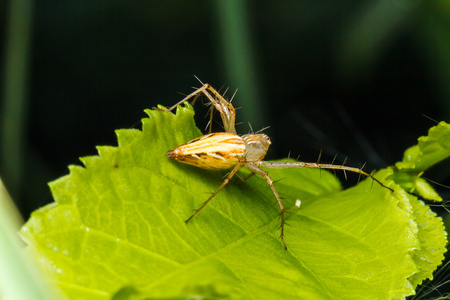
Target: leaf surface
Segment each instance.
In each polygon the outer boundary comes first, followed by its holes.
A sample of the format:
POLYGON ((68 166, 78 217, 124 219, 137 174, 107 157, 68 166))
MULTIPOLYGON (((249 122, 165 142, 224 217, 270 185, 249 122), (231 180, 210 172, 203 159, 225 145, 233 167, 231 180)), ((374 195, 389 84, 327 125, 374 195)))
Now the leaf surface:
MULTIPOLYGON (((192 106, 177 108, 177 115, 147 109, 148 118, 143 119, 143 131, 133 129, 117 130, 119 147, 98 147, 99 156, 82 157, 83 166, 69 166, 70 174, 50 183, 55 202, 36 211, 22 229, 21 234, 61 299, 177 299, 198 296, 208 299, 379 299, 398 298, 412 294, 417 283, 432 273, 420 272, 413 253, 421 248, 413 201, 418 201, 393 182, 394 169, 381 170, 376 176, 394 189, 394 193, 366 179, 353 188, 343 191, 337 179, 330 172, 307 169, 269 170, 271 177, 279 182, 275 183, 288 211, 285 239, 289 249, 285 251, 279 238, 279 210, 274 197, 263 178, 254 176, 244 183, 229 184, 187 225, 184 221, 220 184, 226 171, 203 170, 168 159, 164 153, 202 134, 194 125, 192 106), (302 203, 300 209, 294 205, 298 198, 302 203)), ((238 173, 243 178, 247 173, 241 169, 238 173)), ((432 220, 441 220, 432 215, 432 220)))

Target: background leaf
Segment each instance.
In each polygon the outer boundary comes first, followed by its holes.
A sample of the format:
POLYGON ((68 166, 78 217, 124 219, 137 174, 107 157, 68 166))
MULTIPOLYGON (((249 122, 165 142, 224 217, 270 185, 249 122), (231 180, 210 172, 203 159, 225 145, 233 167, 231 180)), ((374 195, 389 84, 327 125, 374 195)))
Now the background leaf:
POLYGON ((450 125, 444 122, 440 122, 438 125, 431 128, 427 136, 420 137, 418 140, 418 145, 413 146, 406 150, 402 162, 396 163, 396 167, 400 170, 404 169, 418 173, 422 172, 439 162, 449 157, 450 155, 450 125))
MULTIPOLYGON (((286 233, 287 252, 283 248, 279 236, 279 211, 274 198, 265 181, 256 175, 244 183, 229 185, 197 216, 187 226, 183 221, 218 187, 226 172, 204 170, 169 160, 164 153, 200 135, 194 124, 192 106, 178 107, 176 115, 147 109, 148 118, 143 119, 143 130, 117 130, 119 147, 98 147, 99 155, 81 158, 85 167, 69 166, 70 174, 50 183, 55 202, 34 212, 21 233, 49 280, 53 283, 61 298, 80 299, 109 299, 116 294, 116 299, 167 298, 180 298, 198 295, 208 298, 253 299, 327 299, 331 298, 350 299, 398 298, 412 294, 418 281, 409 279, 419 270, 411 252, 421 247, 411 199, 415 199, 393 183, 394 193, 367 180, 341 193, 339 183, 333 175, 325 171, 306 169, 269 171, 274 180, 282 179, 276 186, 288 210, 286 233), (299 209, 294 204, 298 198, 303 202, 299 209)), ((393 169, 378 172, 377 179, 391 181, 393 169)))
POLYGON ((406 190, 410 192, 415 193, 426 199, 437 201, 442 201, 442 199, 426 181, 420 177, 425 170, 431 167, 435 164, 449 157, 450 157, 450 125, 444 122, 440 122, 437 126, 432 127, 429 131, 428 136, 423 136, 418 139, 418 144, 406 150, 402 161, 395 164, 396 170, 394 180, 406 190))

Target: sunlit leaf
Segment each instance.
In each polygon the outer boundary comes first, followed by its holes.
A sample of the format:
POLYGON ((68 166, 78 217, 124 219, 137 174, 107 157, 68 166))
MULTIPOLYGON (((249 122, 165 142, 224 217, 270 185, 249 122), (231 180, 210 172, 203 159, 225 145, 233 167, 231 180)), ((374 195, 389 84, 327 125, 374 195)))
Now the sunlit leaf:
MULTIPOLYGON (((177 299, 191 297, 241 299, 379 299, 400 298, 414 293, 414 288, 421 279, 430 276, 430 269, 423 273, 416 258, 429 257, 426 249, 432 248, 432 235, 443 236, 441 226, 431 235, 422 235, 420 223, 428 221, 442 224, 441 219, 430 213, 424 218, 417 216, 429 209, 412 202, 418 200, 392 181, 394 169, 381 170, 376 176, 396 191, 391 191, 367 179, 343 192, 338 181, 330 172, 308 169, 270 170, 271 175, 280 194, 288 211, 285 238, 289 250, 285 251, 279 237, 279 208, 265 180, 255 175, 244 183, 230 184, 187 225, 184 221, 218 186, 227 172, 203 170, 168 159, 165 152, 202 134, 193 122, 193 109, 189 105, 178 108, 177 115, 147 109, 148 118, 143 119, 143 131, 133 129, 117 130, 119 147, 98 147, 99 156, 82 157, 83 166, 69 166, 70 174, 50 183, 55 202, 34 212, 20 232, 61 299, 136 299, 177 299), (301 200, 301 208, 295 207, 296 200, 301 200)), ((436 268, 445 249, 438 242, 438 254, 432 265, 436 268)))

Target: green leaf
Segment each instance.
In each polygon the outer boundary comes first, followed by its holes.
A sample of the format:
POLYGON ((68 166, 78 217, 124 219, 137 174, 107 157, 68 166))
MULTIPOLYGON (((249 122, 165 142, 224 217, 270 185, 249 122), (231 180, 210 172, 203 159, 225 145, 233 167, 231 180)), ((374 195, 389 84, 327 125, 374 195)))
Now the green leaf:
POLYGON ((414 193, 426 199, 437 201, 442 201, 442 199, 426 181, 420 177, 424 171, 439 162, 449 157, 450 157, 450 125, 444 122, 440 122, 437 126, 432 127, 429 131, 428 136, 419 137, 417 145, 413 146, 406 150, 402 161, 395 164, 396 170, 394 179, 396 183, 400 185, 409 192, 414 193))
MULTIPOLYGON (((219 186, 227 172, 204 170, 169 160, 164 153, 202 134, 194 125, 192 106, 178 107, 176 115, 148 109, 149 118, 143 119, 143 130, 117 130, 119 147, 98 147, 99 156, 81 158, 85 167, 69 166, 70 174, 50 183, 55 202, 34 212, 20 232, 60 299, 182 299, 196 296, 208 299, 375 299, 397 299, 414 293, 414 288, 423 278, 431 276, 429 270, 424 271, 417 260, 427 256, 433 245, 431 238, 436 232, 427 236, 416 221, 442 223, 440 219, 431 214, 420 220, 418 214, 423 214, 426 210, 413 201, 418 201, 393 182, 394 169, 381 170, 376 176, 396 191, 392 192, 368 179, 343 192, 338 181, 330 172, 308 169, 270 170, 271 178, 280 181, 275 184, 288 211, 285 238, 289 250, 285 251, 279 238, 279 210, 274 197, 263 178, 255 176, 243 183, 227 185, 187 226, 184 221, 219 186), (295 207, 296 199, 302 200, 301 208, 295 207)), ((446 248, 438 244, 433 251, 442 255, 446 248)), ((440 262, 438 254, 432 264, 435 269, 440 262)), ((239 170, 238 175, 246 176, 245 170, 239 170)))
MULTIPOLYGON (((450 156, 450 125, 444 122, 440 122, 437 126, 432 127, 429 131, 428 136, 423 136, 418 139, 418 144, 406 150, 402 161, 395 164, 393 180, 399 185, 408 192, 415 194, 429 200, 442 201, 440 195, 436 193, 432 187, 425 179, 421 178, 425 170, 450 156)), ((410 195, 410 202, 414 208, 415 222, 419 225, 418 237, 421 242, 421 247, 413 251, 413 257, 418 267, 419 271, 410 278, 413 285, 419 284, 427 278, 432 279, 432 273, 441 263, 444 258, 443 254, 446 252, 447 234, 441 218, 436 217, 435 213, 421 201, 417 200, 417 197, 410 195)))
POLYGON ((447 236, 444 225, 441 218, 436 217, 436 213, 432 212, 429 206, 425 205, 422 201, 410 199, 414 212, 414 219, 417 224, 419 229, 418 233, 418 237, 421 243, 421 247, 414 250, 412 256, 418 267, 419 271, 410 278, 410 282, 415 286, 422 283, 423 280, 428 279, 433 280, 433 271, 440 265, 444 258, 444 253, 446 252, 447 236))

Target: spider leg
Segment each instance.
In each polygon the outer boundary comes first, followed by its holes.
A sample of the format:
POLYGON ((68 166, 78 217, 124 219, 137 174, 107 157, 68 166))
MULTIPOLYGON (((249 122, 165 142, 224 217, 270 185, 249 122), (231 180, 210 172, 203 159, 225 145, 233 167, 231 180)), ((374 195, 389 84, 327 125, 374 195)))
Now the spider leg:
POLYGON ((261 167, 273 169, 298 168, 324 169, 335 170, 347 171, 355 173, 368 177, 373 181, 377 182, 382 187, 394 192, 394 190, 384 184, 379 180, 372 175, 366 172, 359 168, 345 166, 343 165, 322 164, 318 163, 298 162, 284 161, 286 162, 275 162, 259 161, 254 163, 257 167, 261 167))
POLYGON ((177 103, 165 111, 168 112, 169 112, 176 108, 176 107, 180 105, 191 98, 194 97, 192 104, 193 105, 201 93, 205 93, 206 90, 209 86, 209 84, 204 84, 202 87, 196 90, 190 94, 188 95, 177 103))
POLYGON ((225 131, 227 132, 236 134, 235 125, 235 121, 236 115, 234 107, 231 103, 224 99, 223 96, 208 84, 204 84, 205 90, 201 92, 203 92, 208 98, 214 106, 220 113, 225 131), (215 97, 214 99, 206 90, 212 93, 215 97))
MULTIPOLYGON (((235 110, 232 104, 226 100, 211 85, 207 84, 203 84, 202 88, 199 88, 165 111, 169 112, 186 101, 193 97, 192 106, 201 94, 205 95, 214 107, 220 113, 225 131, 227 132, 236 134, 235 125, 235 110)), ((211 109, 210 116, 209 132, 211 133, 211 127, 213 115, 213 109, 211 109)), ((156 110, 161 110, 157 108, 153 108, 156 110)))
POLYGON ((216 191, 204 202, 202 204, 199 208, 195 210, 193 214, 185 221, 187 223, 197 214, 209 203, 220 190, 228 184, 231 179, 242 165, 244 164, 240 162, 232 169, 232 170, 227 176, 225 179, 216 191))
POLYGON ((208 133, 211 133, 212 131, 213 114, 214 111, 212 107, 211 108, 209 111, 210 111, 210 118, 208 123, 209 127, 208 133))
POLYGON ((253 172, 252 173, 243 178, 238 178, 240 179, 236 181, 235 184, 237 184, 243 182, 244 182, 250 178, 254 175, 256 174, 253 172))
POLYGON ((287 248, 286 244, 284 240, 284 236, 285 214, 285 209, 280 196, 274 186, 273 181, 267 172, 259 168, 255 165, 251 163, 248 163, 244 166, 253 172, 260 175, 265 178, 277 201, 280 209, 281 223, 280 227, 281 231, 280 237, 285 249, 287 250, 287 248))

